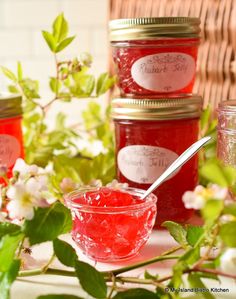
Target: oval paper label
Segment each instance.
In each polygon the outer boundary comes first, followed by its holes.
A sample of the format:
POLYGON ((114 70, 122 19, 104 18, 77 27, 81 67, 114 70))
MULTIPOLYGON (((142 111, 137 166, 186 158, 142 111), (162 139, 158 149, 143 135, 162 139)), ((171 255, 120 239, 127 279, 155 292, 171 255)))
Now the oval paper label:
POLYGON ((20 157, 20 153, 21 151, 19 141, 14 137, 10 135, 4 134, 0 134, 0 165, 3 165, 9 167, 13 166, 14 162, 15 164, 16 159, 20 157))
MULTIPOLYGON (((133 146, 128 146, 121 149, 118 154, 117 161, 119 169, 124 176, 131 181, 138 183, 147 184, 152 184, 166 169, 174 160, 178 158, 178 155, 174 152, 168 149, 159 147, 152 146, 138 145, 131 145, 133 146)), ((175 172, 170 178, 174 176, 178 172, 175 172)))
POLYGON ((163 53, 151 55, 146 56, 139 59, 132 65, 131 72, 133 79, 137 84, 146 89, 158 92, 170 92, 177 91, 186 87, 192 80, 195 74, 195 61, 193 57, 187 54, 183 53, 173 52, 168 53, 163 53))

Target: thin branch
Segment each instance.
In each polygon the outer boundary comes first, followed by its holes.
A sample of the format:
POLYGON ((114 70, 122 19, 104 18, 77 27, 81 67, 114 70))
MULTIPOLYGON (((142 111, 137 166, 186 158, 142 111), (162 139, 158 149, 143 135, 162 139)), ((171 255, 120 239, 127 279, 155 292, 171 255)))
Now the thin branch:
MULTIPOLYGON (((115 275, 115 276, 125 272, 126 272, 142 267, 151 264, 161 261, 174 259, 178 259, 180 257, 179 255, 175 255, 171 256, 172 255, 168 255, 164 256, 159 256, 149 260, 147 260, 143 262, 138 263, 128 266, 124 267, 111 271, 109 271, 115 275)), ((109 272, 104 272, 104 274, 109 273, 109 272)))

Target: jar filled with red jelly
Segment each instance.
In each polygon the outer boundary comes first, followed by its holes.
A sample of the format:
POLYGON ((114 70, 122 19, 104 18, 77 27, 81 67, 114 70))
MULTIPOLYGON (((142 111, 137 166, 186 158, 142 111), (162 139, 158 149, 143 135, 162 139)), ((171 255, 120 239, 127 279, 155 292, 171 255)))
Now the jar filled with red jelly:
POLYGON ((195 78, 197 54, 200 37, 200 22, 199 18, 182 17, 162 17, 158 18, 119 19, 110 21, 109 25, 112 50, 112 54, 118 79, 118 84, 122 96, 129 95, 140 95, 145 96, 165 94, 187 93, 191 93, 192 91, 195 78))
MULTIPOLYGON (((202 107, 202 98, 197 95, 191 95, 187 96, 152 99, 143 99, 121 98, 112 100, 112 113, 115 125, 116 151, 117 177, 120 182, 127 183, 132 187, 147 189, 165 170, 170 164, 192 144, 198 140, 199 128, 199 119, 202 107)), ((194 189, 198 181, 198 157, 195 155, 175 173, 153 192, 158 197, 157 210, 158 215, 156 223, 156 226, 160 226, 163 221, 170 220, 183 223, 189 220, 193 216, 193 211, 185 208, 182 200, 182 196, 185 191, 194 189)))
MULTIPOLYGON (((5 93, 0 93, 0 166, 7 167, 8 169, 8 175, 10 178, 12 168, 14 165, 17 158, 23 158, 24 154, 23 143, 22 128, 21 124, 22 120, 22 109, 21 104, 22 100, 21 96, 17 95, 13 95, 5 93)), ((0 183, 2 182, 0 177, 0 183)))

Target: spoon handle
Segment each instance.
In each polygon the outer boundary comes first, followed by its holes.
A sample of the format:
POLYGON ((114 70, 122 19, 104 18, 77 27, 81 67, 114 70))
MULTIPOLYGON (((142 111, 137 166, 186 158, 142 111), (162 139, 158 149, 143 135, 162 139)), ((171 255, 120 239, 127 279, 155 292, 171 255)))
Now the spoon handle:
POLYGON ((148 189, 141 198, 144 199, 150 194, 158 187, 174 172, 189 160, 196 152, 200 150, 201 147, 211 139, 211 137, 210 136, 206 136, 193 144, 188 148, 171 164, 160 176, 148 189))

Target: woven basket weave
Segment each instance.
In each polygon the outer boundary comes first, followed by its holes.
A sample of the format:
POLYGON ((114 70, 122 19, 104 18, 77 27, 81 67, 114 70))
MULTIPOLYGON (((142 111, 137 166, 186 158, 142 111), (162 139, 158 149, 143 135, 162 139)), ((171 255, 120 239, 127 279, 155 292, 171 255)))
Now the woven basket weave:
POLYGON ((201 21, 202 41, 199 50, 197 68, 197 75, 193 92, 201 94, 204 98, 204 106, 211 104, 213 108, 217 107, 219 102, 231 98, 236 99, 236 62, 235 58, 236 46, 236 0, 110 0, 110 5, 109 9, 110 15, 110 19, 123 18, 142 17, 181 16, 185 16, 200 17, 201 21))

